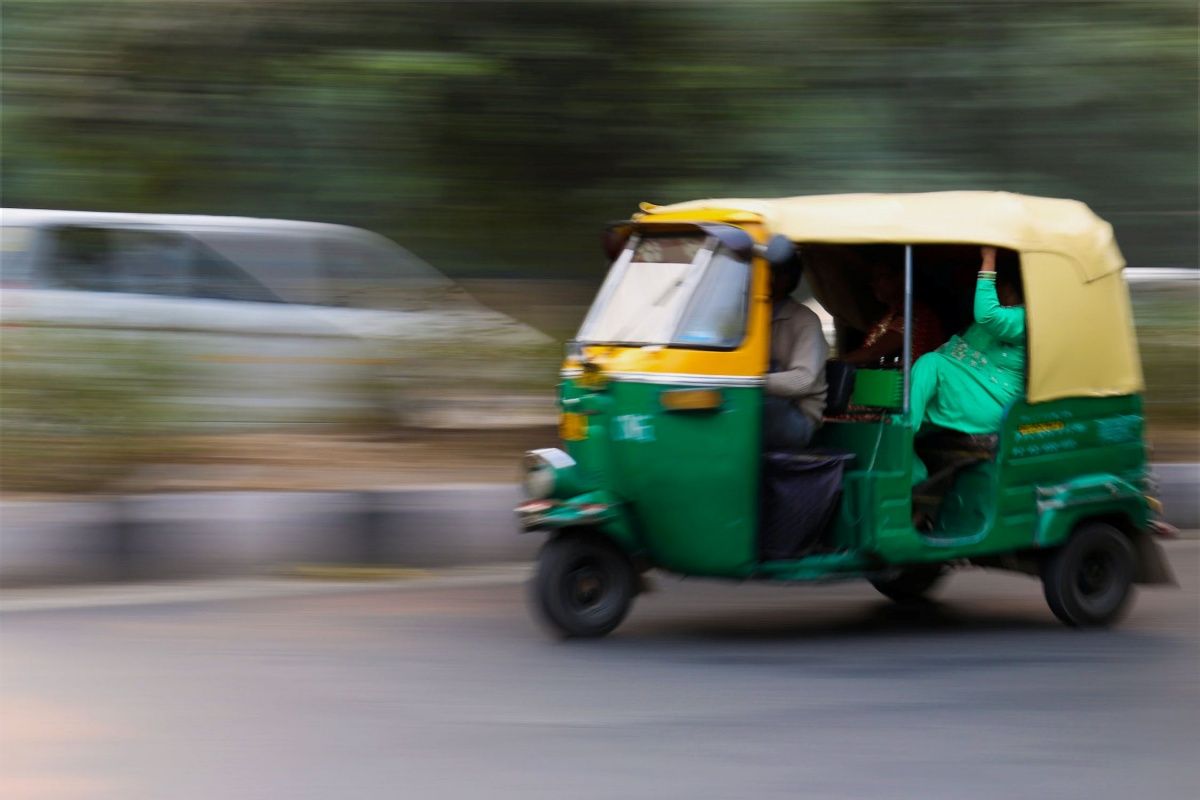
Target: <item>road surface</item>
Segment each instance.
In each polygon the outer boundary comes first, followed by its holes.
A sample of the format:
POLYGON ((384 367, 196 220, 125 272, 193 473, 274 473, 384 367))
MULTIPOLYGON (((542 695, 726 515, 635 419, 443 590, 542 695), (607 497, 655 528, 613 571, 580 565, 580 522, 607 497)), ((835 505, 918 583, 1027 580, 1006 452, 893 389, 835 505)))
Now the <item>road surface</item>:
POLYGON ((1200 784, 1198 541, 1169 545, 1180 588, 1144 590, 1124 625, 1111 632, 1077 632, 1058 625, 1045 606, 1037 582, 1018 576, 976 571, 954 574, 931 608, 898 610, 863 584, 777 588, 660 579, 618 633, 603 641, 556 643, 530 622, 519 574, 510 568, 463 578, 380 586, 198 584, 174 588, 6 594, 1 622, 3 723, 1 795, 7 798, 87 798, 150 799, 303 798, 732 798, 1192 798, 1200 784))

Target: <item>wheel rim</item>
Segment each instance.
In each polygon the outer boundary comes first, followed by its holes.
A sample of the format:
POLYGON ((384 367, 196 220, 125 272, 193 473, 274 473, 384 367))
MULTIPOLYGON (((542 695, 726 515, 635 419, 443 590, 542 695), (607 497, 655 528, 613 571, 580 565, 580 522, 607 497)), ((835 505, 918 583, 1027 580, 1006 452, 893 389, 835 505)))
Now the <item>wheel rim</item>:
POLYGON ((605 615, 612 604, 611 593, 612 580, 603 564, 592 558, 585 558, 575 562, 564 576, 563 589, 567 607, 574 613, 581 616, 592 618, 605 615))
POLYGON ((1103 594, 1111 585, 1114 580, 1111 557, 1106 553, 1093 552, 1086 555, 1081 563, 1077 583, 1079 589, 1084 597, 1093 597, 1103 594))
POLYGON ((1124 572, 1112 552, 1101 549, 1093 549, 1084 553, 1080 560, 1075 577, 1075 589, 1080 605, 1089 612, 1095 614, 1104 614, 1120 602, 1125 592, 1126 582, 1124 572))

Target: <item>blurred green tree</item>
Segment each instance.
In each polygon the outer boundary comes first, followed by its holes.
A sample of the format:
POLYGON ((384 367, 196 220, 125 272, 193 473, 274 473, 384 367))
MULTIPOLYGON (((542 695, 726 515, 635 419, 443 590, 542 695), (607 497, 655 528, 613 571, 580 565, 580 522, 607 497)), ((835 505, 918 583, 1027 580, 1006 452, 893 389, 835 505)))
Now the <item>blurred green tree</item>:
POLYGON ((8 0, 3 7, 3 201, 10 206, 243 214, 338 221, 373 228, 396 238, 453 274, 596 276, 602 267, 595 243, 601 221, 628 215, 640 199, 667 202, 703 196, 781 195, 836 191, 995 188, 1083 199, 1113 221, 1131 264, 1197 265, 1197 7, 1189 0, 1039 2, 1035 0, 809 0, 793 2, 424 2, 241 0, 8 0))

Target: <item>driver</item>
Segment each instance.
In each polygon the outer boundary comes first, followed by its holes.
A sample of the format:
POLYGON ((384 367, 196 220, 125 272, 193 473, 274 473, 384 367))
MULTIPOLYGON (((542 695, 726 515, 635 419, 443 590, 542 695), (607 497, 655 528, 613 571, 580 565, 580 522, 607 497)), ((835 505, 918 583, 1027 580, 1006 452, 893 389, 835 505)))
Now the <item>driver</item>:
POLYGON ((771 276, 772 312, 769 373, 766 377, 763 426, 765 448, 770 451, 789 451, 806 448, 821 423, 825 407, 827 389, 825 370, 828 348, 819 317, 809 308, 795 301, 791 296, 801 281, 803 266, 798 254, 784 264, 773 268, 771 276))

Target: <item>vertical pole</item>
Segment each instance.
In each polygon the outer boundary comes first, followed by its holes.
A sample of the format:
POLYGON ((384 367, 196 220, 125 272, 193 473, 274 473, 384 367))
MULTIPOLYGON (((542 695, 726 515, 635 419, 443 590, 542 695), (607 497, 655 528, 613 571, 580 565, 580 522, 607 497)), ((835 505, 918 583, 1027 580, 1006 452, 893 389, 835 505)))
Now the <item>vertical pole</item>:
POLYGON ((912 326, 913 274, 912 245, 905 245, 904 285, 905 302, 904 309, 903 354, 903 412, 907 415, 910 409, 910 387, 912 360, 912 326))

